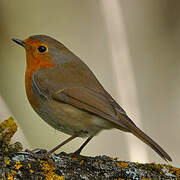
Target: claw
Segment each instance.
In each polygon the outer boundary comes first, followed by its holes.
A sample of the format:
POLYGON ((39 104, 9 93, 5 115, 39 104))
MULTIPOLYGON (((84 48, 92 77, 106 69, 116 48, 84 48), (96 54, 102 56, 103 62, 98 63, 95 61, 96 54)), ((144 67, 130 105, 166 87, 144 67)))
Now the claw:
POLYGON ((49 157, 47 153, 47 150, 43 149, 36 149, 32 150, 26 149, 25 151, 19 152, 18 153, 18 154, 29 155, 36 159, 49 159, 49 157))

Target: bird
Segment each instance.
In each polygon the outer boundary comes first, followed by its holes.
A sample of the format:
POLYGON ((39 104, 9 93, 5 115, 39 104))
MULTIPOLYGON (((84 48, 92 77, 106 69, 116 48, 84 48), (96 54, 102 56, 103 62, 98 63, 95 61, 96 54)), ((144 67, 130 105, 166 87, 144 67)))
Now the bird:
POLYGON ((64 145, 77 137, 87 138, 83 144, 73 153, 75 154, 80 154, 82 150, 93 137, 97 135, 101 131, 115 128, 134 135, 153 149, 160 157, 166 161, 172 161, 171 157, 152 139, 136 126, 136 124, 130 119, 125 111, 104 88, 90 69, 83 61, 64 45, 62 43, 51 37, 46 35, 33 35, 24 40, 13 38, 12 40, 16 43, 25 48, 26 54, 26 64, 25 83, 26 95, 33 109, 44 121, 57 130, 70 135, 70 137, 59 144, 48 152, 46 153, 50 155, 64 145))

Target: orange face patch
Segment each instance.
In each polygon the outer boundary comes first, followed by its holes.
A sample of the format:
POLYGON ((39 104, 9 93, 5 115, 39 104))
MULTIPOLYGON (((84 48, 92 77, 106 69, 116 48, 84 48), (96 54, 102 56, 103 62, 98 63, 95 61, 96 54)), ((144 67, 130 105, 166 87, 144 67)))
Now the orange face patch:
POLYGON ((25 40, 26 46, 25 51, 26 49, 27 66, 27 68, 33 69, 37 69, 42 68, 51 67, 55 65, 55 62, 53 61, 52 60, 48 53, 48 46, 44 43, 37 40, 33 40, 29 38, 25 40), (46 49, 45 52, 40 52, 39 49, 40 47, 44 47, 46 49))

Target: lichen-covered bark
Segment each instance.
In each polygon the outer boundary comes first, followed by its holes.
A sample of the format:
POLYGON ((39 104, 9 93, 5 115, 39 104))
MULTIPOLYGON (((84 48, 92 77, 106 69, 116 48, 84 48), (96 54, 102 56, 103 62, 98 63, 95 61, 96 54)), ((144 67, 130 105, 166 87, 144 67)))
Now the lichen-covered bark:
POLYGON ((76 156, 72 154, 67 154, 63 152, 58 155, 54 154, 50 157, 46 157, 41 154, 46 151, 43 150, 37 150, 32 152, 26 151, 28 152, 22 151, 22 146, 20 143, 10 144, 10 140, 13 135, 16 131, 17 127, 12 118, 9 119, 0 124, 0 179, 6 179, 11 180, 16 179, 31 180, 47 179, 51 180, 76 179, 90 180, 103 179, 112 179, 116 180, 127 179, 168 179, 180 179, 180 169, 173 167, 170 165, 157 164, 153 163, 149 164, 145 164, 129 162, 122 161, 105 156, 88 157, 80 155, 76 156))

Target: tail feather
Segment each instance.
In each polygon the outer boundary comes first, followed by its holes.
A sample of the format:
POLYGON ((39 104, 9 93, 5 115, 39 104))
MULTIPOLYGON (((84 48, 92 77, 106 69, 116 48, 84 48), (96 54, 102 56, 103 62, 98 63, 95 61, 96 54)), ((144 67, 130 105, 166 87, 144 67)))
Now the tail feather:
POLYGON ((119 113, 118 114, 119 117, 129 129, 129 131, 145 143, 151 147, 154 151, 158 153, 160 157, 166 161, 172 161, 171 157, 153 140, 141 130, 133 123, 132 124, 132 120, 127 116, 123 114, 119 113))
POLYGON ((160 155, 160 157, 164 159, 166 161, 172 161, 171 157, 160 147, 157 143, 148 136, 142 131, 138 128, 136 126, 133 131, 132 129, 132 133, 137 137, 147 144, 148 145, 156 152, 160 155))

